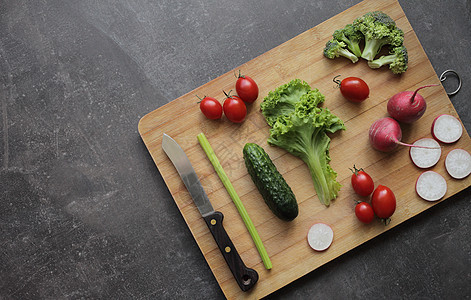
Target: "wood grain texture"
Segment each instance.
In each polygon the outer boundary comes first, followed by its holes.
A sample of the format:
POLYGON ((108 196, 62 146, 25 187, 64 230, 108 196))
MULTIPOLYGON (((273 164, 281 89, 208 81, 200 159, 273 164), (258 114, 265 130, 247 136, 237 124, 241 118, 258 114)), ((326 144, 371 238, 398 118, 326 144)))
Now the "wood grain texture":
MULTIPOLYGON (((415 193, 415 181, 422 171, 412 165, 407 148, 400 148, 391 153, 381 153, 371 148, 368 139, 368 127, 378 118, 387 116, 386 105, 388 99, 397 92, 414 89, 425 84, 441 84, 398 2, 394 0, 373 1, 366 0, 233 70, 252 76, 259 86, 260 95, 256 102, 249 106, 247 120, 241 124, 233 124, 224 118, 217 121, 207 120, 199 110, 195 95, 209 95, 223 100, 223 90, 228 91, 235 88, 234 71, 229 72, 147 114, 139 121, 139 132, 222 290, 227 298, 261 298, 436 204, 421 200, 415 193), (302 79, 326 95, 325 105, 345 122, 347 130, 331 135, 331 165, 338 174, 338 180, 343 186, 338 197, 328 209, 317 198, 307 168, 302 161, 281 149, 266 144, 269 128, 260 112, 260 104, 267 92, 295 78, 302 79), (331 60, 325 58, 321 52, 334 30, 342 27, 364 13, 374 10, 382 10, 391 16, 405 33, 405 44, 409 52, 409 70, 401 76, 395 76, 386 68, 371 70, 363 59, 354 64, 343 58, 331 60), (224 213, 226 230, 246 265, 259 273, 260 278, 256 286, 247 293, 241 292, 210 233, 172 164, 160 147, 164 131, 174 138, 186 152, 215 209, 224 213), (250 141, 263 146, 296 195, 299 206, 299 215, 293 222, 284 222, 275 217, 265 204, 245 168, 242 153, 243 146, 250 141), (353 214, 355 195, 350 185, 351 168, 353 164, 363 168, 374 178, 376 187, 379 183, 389 187, 396 193, 397 209, 387 227, 378 221, 368 225, 361 224, 353 214), (273 270, 266 270, 246 228, 234 205, 195 137, 201 132, 205 134, 244 204, 272 260, 273 270), (370 97, 364 103, 358 104, 347 102, 331 80, 337 74, 362 77, 370 86, 370 97), (306 236, 310 225, 320 221, 330 224, 334 231, 334 242, 326 252, 315 252, 307 245, 306 236)), ((426 114, 413 125, 402 125, 403 141, 410 142, 423 137, 431 137, 430 129, 434 117, 443 113, 458 116, 443 87, 439 86, 420 91, 428 103, 426 114)), ((471 177, 461 180, 454 180, 445 172, 444 163, 446 153, 455 148, 463 148, 471 153, 471 140, 465 130, 457 144, 444 145, 440 162, 431 169, 443 175, 448 185, 448 190, 443 200, 471 185, 471 177)))

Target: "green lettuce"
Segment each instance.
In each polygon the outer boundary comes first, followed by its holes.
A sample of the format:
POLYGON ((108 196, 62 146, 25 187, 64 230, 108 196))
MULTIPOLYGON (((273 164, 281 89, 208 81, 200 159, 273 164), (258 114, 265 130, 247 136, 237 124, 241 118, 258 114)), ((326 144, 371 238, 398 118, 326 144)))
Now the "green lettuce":
POLYGON ((313 89, 305 82, 298 79, 294 80, 277 88, 266 96, 261 104, 261 110, 267 122, 271 127, 268 143, 282 148, 303 160, 307 164, 320 202, 327 206, 336 198, 341 186, 336 180, 337 174, 329 164, 330 160, 329 151, 330 139, 327 133, 333 133, 341 129, 345 130, 345 125, 341 119, 331 113, 329 109, 317 106, 325 101, 325 96, 320 93, 318 89, 313 89))

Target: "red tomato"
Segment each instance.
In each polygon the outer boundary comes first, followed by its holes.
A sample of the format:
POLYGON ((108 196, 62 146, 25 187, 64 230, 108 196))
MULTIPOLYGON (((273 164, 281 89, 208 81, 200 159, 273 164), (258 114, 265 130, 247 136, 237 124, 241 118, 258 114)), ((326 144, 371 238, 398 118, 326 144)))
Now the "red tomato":
POLYGON ((218 100, 212 97, 205 96, 200 102, 200 109, 205 116, 209 119, 221 119, 223 110, 222 106, 218 100))
POLYGON ((245 104, 241 98, 237 96, 231 96, 227 94, 226 93, 227 98, 224 102, 223 107, 224 113, 229 120, 235 123, 240 123, 244 121, 247 113, 246 105, 245 104))
POLYGON ((374 212, 379 218, 383 219, 387 219, 391 217, 395 211, 396 207, 396 199, 394 194, 391 189, 385 186, 379 185, 373 193, 371 202, 374 212))
POLYGON ((373 192, 374 188, 374 183, 370 175, 363 171, 363 169, 357 169, 354 165, 353 173, 351 179, 351 183, 354 190, 357 194, 364 197, 369 195, 373 192))
POLYGON ((248 103, 252 103, 257 99, 259 90, 257 85, 253 79, 248 76, 241 75, 239 70, 239 75, 237 80, 236 83, 236 90, 237 94, 243 101, 248 103))
POLYGON ((365 202, 359 202, 355 207, 355 213, 357 217, 361 222, 366 223, 366 224, 371 223, 374 218, 374 213, 373 209, 369 203, 365 202))
POLYGON ((348 100, 352 102, 361 102, 368 98, 369 94, 369 88, 365 81, 359 78, 355 77, 348 77, 344 79, 340 82, 340 81, 335 79, 335 78, 341 75, 339 75, 334 78, 334 82, 335 82, 339 85, 342 95, 348 100))

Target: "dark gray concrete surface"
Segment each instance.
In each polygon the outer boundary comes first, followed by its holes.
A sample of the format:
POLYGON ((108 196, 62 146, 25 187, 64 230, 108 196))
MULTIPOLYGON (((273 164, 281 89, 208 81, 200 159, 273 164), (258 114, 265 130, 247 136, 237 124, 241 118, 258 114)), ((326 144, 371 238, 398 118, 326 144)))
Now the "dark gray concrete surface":
MULTIPOLYGON (((224 297, 221 291, 137 132, 138 121, 145 114, 267 51, 359 2, 355 1, 196 1, 72 0, 12 1, 1 0, 0 5, 0 218, 0 299, 218 299, 224 297)), ((470 188, 318 269, 269 296, 270 299, 385 299, 463 299, 471 296, 471 255, 470 188)), ((462 75, 463 87, 459 94, 451 98, 468 131, 471 127, 470 106, 471 2, 463 0, 449 1, 438 0, 412 1, 400 0, 401 4, 438 75, 447 68, 454 68, 462 75)))

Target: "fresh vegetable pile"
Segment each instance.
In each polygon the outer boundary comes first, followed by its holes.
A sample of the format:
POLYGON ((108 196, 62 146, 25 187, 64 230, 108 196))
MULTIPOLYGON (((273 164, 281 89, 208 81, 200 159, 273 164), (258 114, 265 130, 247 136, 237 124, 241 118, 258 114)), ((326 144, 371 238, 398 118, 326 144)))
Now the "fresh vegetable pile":
POLYGON ((376 189, 374 189, 374 182, 370 175, 362 169, 357 169, 354 165, 353 169, 350 169, 353 173, 351 177, 351 184, 356 194, 362 197, 368 197, 371 193, 371 204, 367 201, 357 201, 355 208, 355 215, 363 223, 368 224, 372 222, 375 216, 382 220, 385 224, 389 223, 396 209, 396 199, 394 193, 389 187, 382 185, 378 185, 376 189))
POLYGON ((424 114, 426 110, 426 101, 418 92, 419 90, 427 87, 436 86, 435 84, 420 87, 413 91, 405 91, 397 93, 388 100, 387 110, 391 117, 380 118, 372 124, 369 130, 369 139, 372 146, 377 150, 387 152, 394 150, 399 145, 411 147, 415 147, 430 148, 427 146, 406 144, 406 143, 401 142, 402 136, 402 131, 399 122, 404 123, 412 123, 420 119, 424 114))
POLYGON ((337 174, 329 164, 330 159, 329 152, 330 139, 327 133, 333 133, 345 127, 341 119, 331 113, 329 109, 317 107, 326 99, 317 89, 312 89, 306 82, 296 79, 277 88, 266 96, 261 104, 261 110, 267 122, 271 127, 268 140, 269 144, 278 146, 299 157, 307 164, 320 202, 327 206, 336 198, 341 185, 336 180, 337 174))
MULTIPOLYGON (((438 86, 435 84, 418 87, 415 91, 404 91, 396 94, 388 100, 387 107, 387 111, 391 117, 384 117, 377 120, 370 126, 369 133, 369 139, 372 147, 379 151, 386 152, 392 151, 399 145, 408 146, 411 159, 415 166, 421 169, 426 169, 435 166, 441 158, 442 148, 439 143, 450 144, 457 142, 462 135, 463 130, 460 121, 453 116, 446 114, 439 115, 434 120, 431 127, 431 134, 433 138, 423 138, 419 139, 412 144, 407 144, 402 142, 402 131, 399 122, 404 123, 412 123, 418 121, 424 114, 426 110, 426 100, 417 92, 426 87, 438 86)), ((415 189, 418 195, 423 199, 429 201, 436 201, 441 199, 447 193, 447 184, 442 175, 435 171, 429 170, 422 173, 417 179, 415 189)), ((471 159, 466 159, 460 160, 460 163, 454 162, 453 155, 447 155, 447 159, 450 157, 448 165, 445 160, 446 171, 455 179, 461 179, 467 177, 471 172, 471 159), (453 175, 457 173, 464 174, 459 176, 453 175)), ((462 149, 454 149, 450 153, 456 150, 464 154, 462 157, 470 157, 468 152, 462 149)))
POLYGON ((333 59, 341 56, 347 58, 356 64, 360 57, 368 61, 368 67, 375 69, 386 65, 395 74, 400 74, 405 72, 408 67, 408 53, 404 43, 404 33, 401 29, 397 27, 395 21, 385 13, 380 11, 369 12, 355 19, 352 24, 347 24, 344 28, 334 31, 331 40, 327 42, 324 51, 324 55, 328 58, 333 59), (378 57, 377 56, 385 45, 389 47, 389 54, 378 57), (362 51, 360 45, 364 45, 362 51))
MULTIPOLYGON (((434 149, 410 149, 410 156, 412 161, 418 168, 423 169, 431 168, 437 164, 441 157, 442 152, 439 142, 448 145, 456 142, 461 138, 463 130, 460 121, 455 117, 447 114, 443 114, 436 117, 432 123, 431 130, 431 134, 433 138, 424 138, 417 140, 414 144, 431 146, 435 146, 434 149)), ((423 199, 429 201, 437 201, 443 198, 447 191, 447 183, 444 177, 439 173, 432 170, 421 172, 416 182, 416 193, 423 199)), ((448 174, 454 179, 463 179, 471 174, 471 155, 464 149, 457 148, 448 152, 445 159, 445 168, 448 174)))
MULTIPOLYGON (((261 112, 269 126, 268 144, 277 146, 300 158, 308 167, 315 190, 321 203, 328 207, 338 195, 341 186, 337 179, 337 174, 330 165, 330 134, 346 129, 342 120, 321 104, 325 103, 325 96, 317 89, 311 88, 308 83, 299 79, 295 79, 270 91, 260 104, 261 112)), ((447 180, 436 170, 425 170, 435 167, 441 159, 443 144, 452 144, 459 140, 464 130, 458 118, 447 114, 437 116, 431 127, 431 138, 423 137, 410 144, 402 142, 402 125, 416 122, 425 114, 427 103, 419 91, 439 84, 428 84, 411 91, 398 92, 387 101, 387 117, 382 116, 371 125, 368 132, 370 144, 374 149, 384 152, 393 151, 400 145, 409 147, 410 159, 416 167, 422 170, 416 181, 415 190, 418 196, 427 201, 438 201, 447 194, 447 180)), ((362 59, 366 60, 369 67, 375 69, 387 65, 394 75, 404 73, 408 68, 408 53, 404 43, 404 33, 388 15, 380 11, 373 11, 356 18, 353 23, 334 31, 331 40, 327 42, 323 52, 327 58, 332 59, 342 56, 355 63, 362 59)), ((299 209, 294 193, 263 148, 252 142, 247 142, 242 152, 247 171, 268 208, 281 220, 292 221, 298 217, 299 209)), ((356 195, 354 211, 356 218, 361 222, 367 224, 379 219, 385 224, 389 223, 396 210, 396 197, 392 189, 382 184, 376 185, 371 176, 363 170, 352 166, 351 185, 356 195)), ((226 94, 223 106, 213 97, 202 98, 200 104, 202 113, 209 119, 220 119, 223 114, 233 123, 243 123, 247 115, 247 106, 256 101, 260 91, 254 80, 239 72, 235 86, 237 95, 226 94)), ((454 179, 463 179, 471 174, 471 156, 465 149, 454 149, 448 152, 444 163, 447 173, 454 179)), ((360 103, 369 97, 370 89, 367 83, 359 77, 347 77, 340 81, 337 75, 334 79, 343 97, 351 102, 360 103)), ((329 248, 333 241, 335 224, 328 224, 318 220, 309 228, 307 239, 309 246, 316 251, 323 251, 329 248)), ((258 235, 228 178, 220 175, 222 167, 210 158, 239 210, 255 242, 266 268, 271 269, 271 263, 258 235)), ((215 156, 211 151, 207 151, 208 157, 215 156)))
POLYGON ((247 114, 247 108, 246 104, 251 104, 258 98, 258 86, 254 80, 251 77, 244 75, 239 71, 235 85, 236 91, 238 95, 231 95, 231 91, 228 93, 224 92, 225 98, 222 105, 215 97, 205 96, 202 99, 198 96, 201 111, 205 116, 206 118, 214 120, 221 119, 223 112, 228 120, 234 123, 243 123, 247 114))

